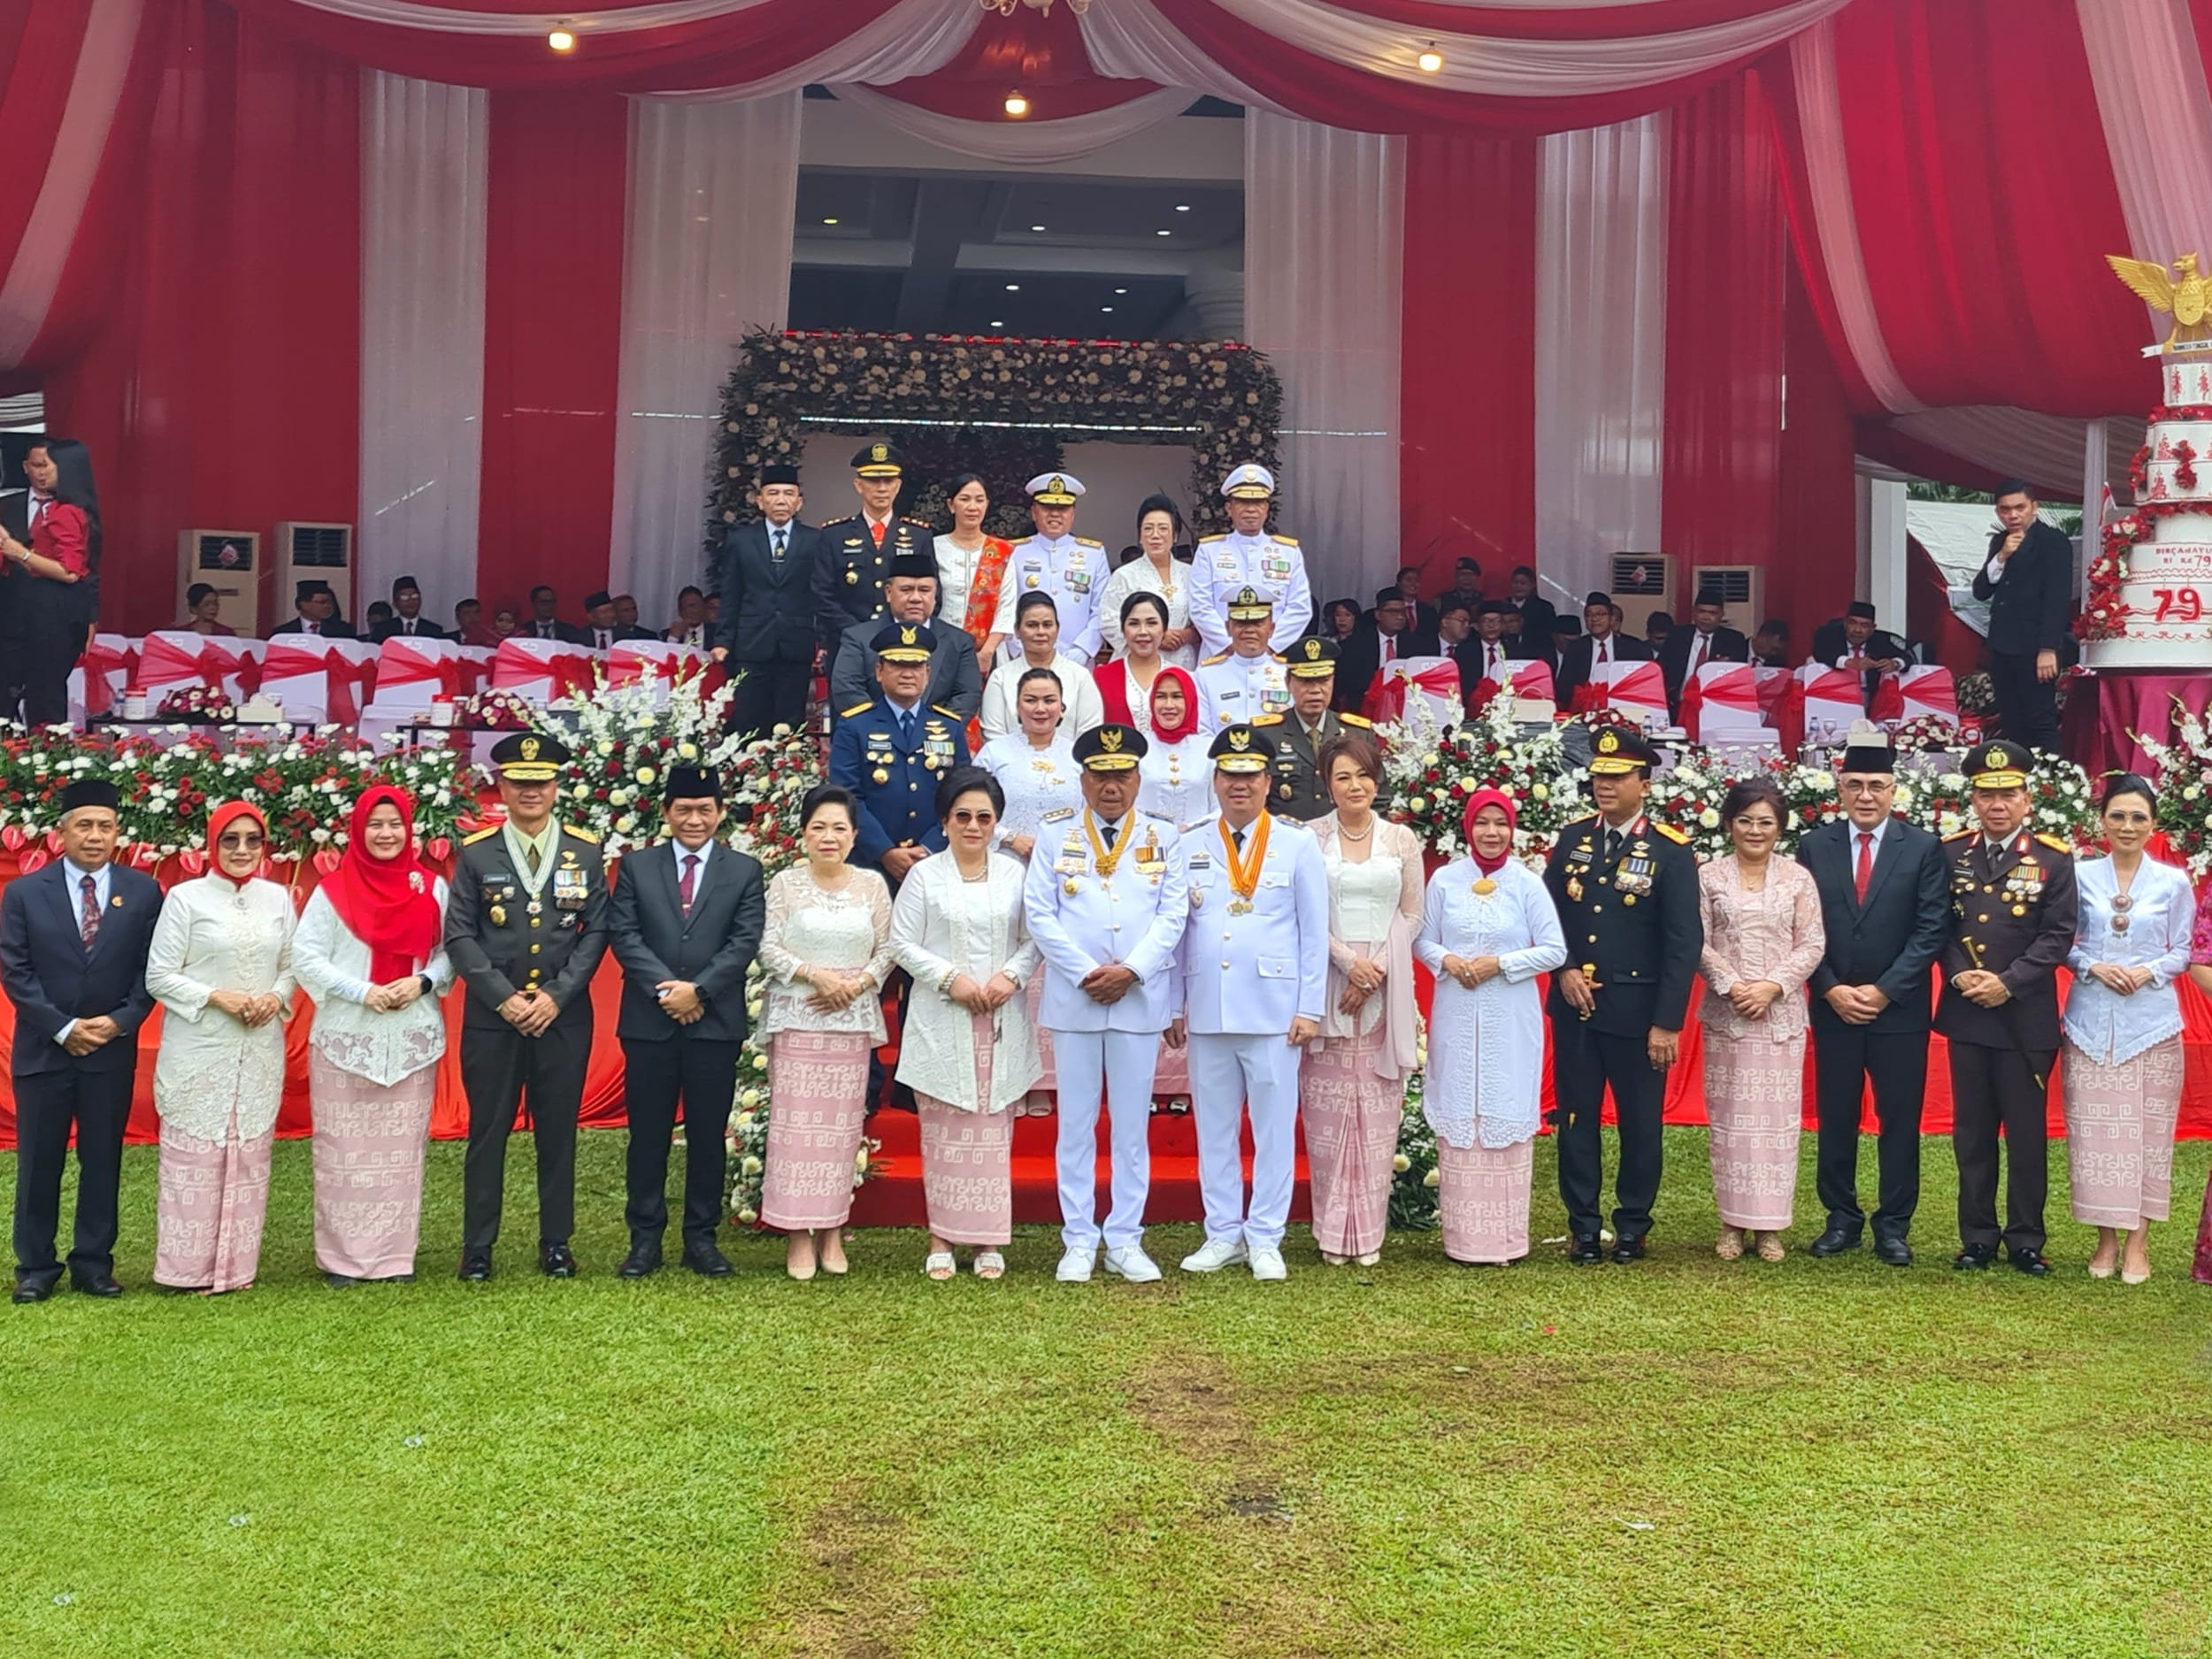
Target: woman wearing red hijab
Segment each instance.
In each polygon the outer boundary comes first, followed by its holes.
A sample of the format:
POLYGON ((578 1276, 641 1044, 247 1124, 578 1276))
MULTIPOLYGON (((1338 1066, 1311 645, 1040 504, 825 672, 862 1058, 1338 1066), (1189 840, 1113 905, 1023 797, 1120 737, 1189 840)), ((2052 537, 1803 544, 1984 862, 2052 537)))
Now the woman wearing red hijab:
POLYGON ((1218 810, 1213 792, 1214 766, 1207 753, 1210 739, 1199 733, 1200 703, 1193 676, 1180 666, 1163 666, 1152 680, 1149 696, 1148 745, 1141 763, 1139 808, 1171 819, 1182 831, 1218 810))
POLYGON ((1436 1137, 1443 1242, 1447 1256, 1463 1263, 1506 1264, 1527 1255, 1533 1138, 1539 1129, 1544 1032, 1536 976, 1561 967, 1568 954, 1557 914, 1540 877, 1513 856, 1517 805, 1502 791, 1483 788, 1469 797, 1461 826, 1468 850, 1430 878, 1415 956, 1437 977, 1425 1068, 1425 1113, 1436 1137))
POLYGON ((397 787, 379 784, 365 791, 354 806, 342 860, 306 905, 294 944, 295 970, 317 1005, 311 1054, 317 1261, 334 1288, 362 1280, 412 1279, 419 1236, 424 1161, 437 1067, 447 1037, 439 1000, 455 977, 441 942, 448 885, 416 855, 411 798, 397 787))
POLYGON ((250 1286, 256 1274, 267 1196, 274 1126, 281 1100, 285 1065, 284 1023, 290 1018, 295 979, 289 958, 295 918, 288 889, 259 876, 266 854, 266 823, 251 805, 233 801, 212 810, 207 834, 208 874, 180 883, 167 895, 151 941, 145 984, 165 1011, 152 1087, 161 1127, 155 1283, 165 1287, 216 1293, 250 1286))

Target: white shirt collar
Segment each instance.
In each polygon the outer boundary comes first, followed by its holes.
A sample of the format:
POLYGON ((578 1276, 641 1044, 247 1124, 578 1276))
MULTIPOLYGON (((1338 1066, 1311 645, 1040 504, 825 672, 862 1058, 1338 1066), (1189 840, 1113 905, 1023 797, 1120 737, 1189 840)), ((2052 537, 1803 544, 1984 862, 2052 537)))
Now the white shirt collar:
POLYGON ((713 836, 695 852, 672 837, 670 843, 680 878, 685 858, 695 856, 699 861, 696 874, 703 876, 716 845, 713 836))
POLYGON ((82 877, 90 873, 95 882, 96 905, 104 914, 108 906, 112 885, 113 861, 105 862, 96 872, 87 872, 65 857, 62 862, 73 915, 81 907, 82 877))
POLYGON ((1886 816, 1870 829, 1863 829, 1855 823, 1846 821, 1850 838, 1850 847, 1855 857, 1858 838, 1863 834, 1872 836, 1872 853, 1878 857, 1885 837, 1893 821, 1891 817, 1886 816))

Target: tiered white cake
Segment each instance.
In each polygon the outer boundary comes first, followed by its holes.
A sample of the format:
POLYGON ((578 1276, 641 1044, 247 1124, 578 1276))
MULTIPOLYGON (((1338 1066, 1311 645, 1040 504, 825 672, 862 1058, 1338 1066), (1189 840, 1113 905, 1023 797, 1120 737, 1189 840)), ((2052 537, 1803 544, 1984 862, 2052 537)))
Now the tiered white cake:
POLYGON ((2212 351, 2166 357, 2161 362, 2162 405, 2148 427, 2139 464, 2137 508, 2149 532, 2129 550, 2119 594, 2126 611, 2118 636, 2085 641, 2083 659, 2093 668, 2170 668, 2212 670, 2212 351))

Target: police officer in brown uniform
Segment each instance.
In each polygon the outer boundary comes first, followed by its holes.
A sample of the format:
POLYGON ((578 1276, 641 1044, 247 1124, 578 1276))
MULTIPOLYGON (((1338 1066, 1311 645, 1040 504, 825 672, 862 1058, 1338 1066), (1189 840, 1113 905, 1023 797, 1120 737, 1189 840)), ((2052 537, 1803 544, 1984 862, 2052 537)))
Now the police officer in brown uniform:
POLYGON ((879 617, 884 611, 883 586, 895 557, 919 555, 935 567, 934 534, 927 524, 896 514, 896 503, 902 484, 903 457, 895 447, 879 439, 860 448, 851 460, 862 511, 821 526, 811 580, 818 637, 826 651, 834 652, 846 627, 879 617))
POLYGON ((1250 720, 1256 734, 1272 747, 1270 810, 1278 816, 1308 823, 1331 812, 1333 803, 1317 759, 1325 745, 1348 728, 1371 729, 1371 723, 1356 714, 1340 715, 1332 710, 1338 650, 1335 641, 1308 636, 1296 641, 1282 654, 1291 706, 1287 712, 1259 715, 1250 720))
POLYGON ((2003 740, 1972 749, 1964 760, 1978 827, 1947 840, 1953 919, 1934 1028, 1947 1038, 1954 1102, 1954 1148, 1958 1170, 1960 1248, 1953 1265, 1964 1271, 1992 1266, 2001 1238, 2012 1266, 2032 1276, 2046 1276, 2044 1213, 2047 1186, 2047 1086, 2062 1034, 2055 972, 2066 959, 2076 933, 2078 907, 2072 850, 2066 841, 2027 830, 2032 750, 2003 740), (2001 1124, 2008 1166, 2005 1224, 2001 1234, 1996 1211, 2001 1124))

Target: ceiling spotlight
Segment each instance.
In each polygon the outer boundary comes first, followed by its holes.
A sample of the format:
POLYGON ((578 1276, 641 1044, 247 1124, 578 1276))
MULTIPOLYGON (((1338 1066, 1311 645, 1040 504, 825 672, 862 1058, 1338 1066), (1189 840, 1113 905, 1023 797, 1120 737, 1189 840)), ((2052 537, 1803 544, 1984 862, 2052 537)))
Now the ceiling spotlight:
POLYGON ((1417 56, 1417 66, 1423 73, 1432 74, 1440 73, 1444 65, 1444 58, 1432 42, 1427 48, 1417 56))
POLYGON ((1170 229, 1164 228, 1160 228, 1156 233, 1156 236, 1166 237, 1170 236, 1173 234, 1170 229))
POLYGON ((1125 287, 1118 287, 1112 291, 1118 296, 1125 296, 1129 290, 1125 287))
POLYGON ((1018 283, 1007 283, 1004 290, 1010 293, 1021 291, 1018 283))
POLYGON ((1111 313, 1115 309, 1110 305, 1107 305, 1101 308, 1102 313, 1111 313))
POLYGON ((1003 327, 1003 324, 1002 319, 992 319, 988 326, 995 329, 1003 327))
POLYGON ((548 34, 547 42, 549 48, 558 54, 571 52, 576 45, 576 37, 571 30, 565 27, 557 27, 548 34))
POLYGON ((1030 232, 1040 234, 1045 233, 1047 228, 1044 225, 1038 224, 1029 227, 1030 232))
POLYGON ((1010 118, 1019 119, 1026 115, 1029 110, 1029 102, 1019 90, 1016 89, 1008 94, 1003 103, 1004 112, 1010 118))
POLYGON ((827 227, 834 227, 840 223, 839 218, 833 216, 822 218, 821 223, 827 227))
POLYGON ((1179 204, 1175 205, 1174 211, 1182 213, 1187 213, 1193 211, 1191 205, 1187 204, 1179 204))

